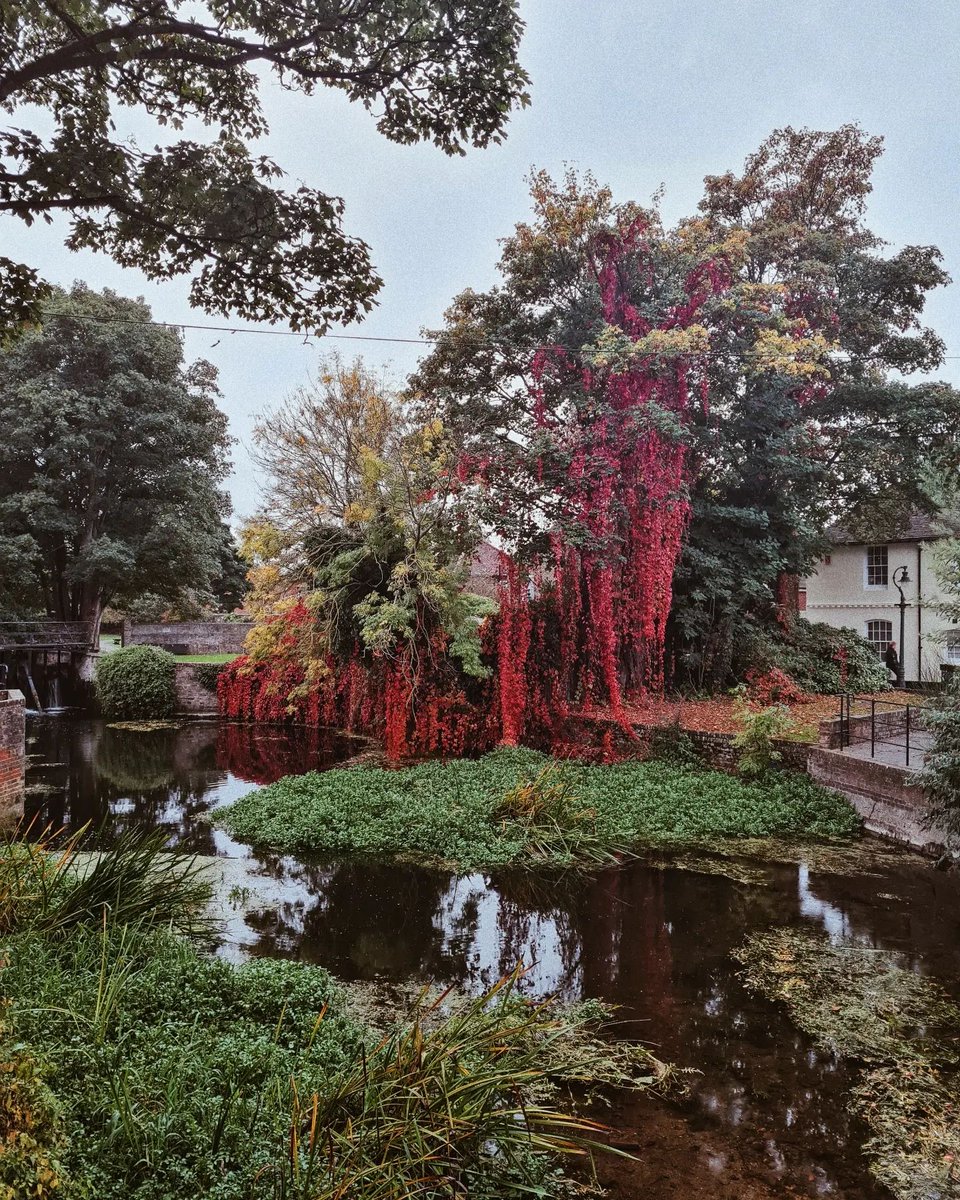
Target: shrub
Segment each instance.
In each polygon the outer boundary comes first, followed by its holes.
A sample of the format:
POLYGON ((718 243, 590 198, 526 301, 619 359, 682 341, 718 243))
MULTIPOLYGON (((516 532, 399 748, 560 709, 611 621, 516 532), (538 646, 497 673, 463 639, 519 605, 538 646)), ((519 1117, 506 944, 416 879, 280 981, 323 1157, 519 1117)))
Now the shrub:
POLYGON ((924 726, 933 734, 933 744, 926 756, 924 766, 912 780, 924 789, 929 803, 929 817, 944 827, 954 842, 960 842, 960 681, 953 675, 944 691, 924 707, 924 726))
POLYGON ((745 678, 748 696, 751 702, 764 707, 774 704, 785 704, 803 702, 808 699, 808 695, 789 674, 778 668, 774 667, 762 673, 755 669, 748 671, 745 678))
POLYGON ((66 1144, 59 1107, 44 1080, 38 1063, 20 1047, 10 1046, 5 1028, 0 1024, 0 1177, 0 1200, 18 1200, 28 1197, 38 1200, 52 1200, 65 1194, 67 1182, 60 1159, 66 1144))
POLYGON ((156 719, 171 716, 176 711, 175 660, 168 652, 149 646, 132 646, 99 657, 96 666, 96 693, 103 715, 109 720, 135 720, 156 719))
POLYGON ((772 647, 772 664, 787 673, 803 691, 816 693, 857 692, 872 692, 886 690, 889 686, 886 669, 871 645, 853 629, 833 627, 823 623, 814 623, 801 618, 794 621, 784 637, 772 647))
POLYGON ((737 712, 737 718, 740 728, 733 740, 734 747, 740 750, 737 767, 739 773, 750 778, 758 778, 767 774, 771 767, 782 759, 782 755, 774 745, 774 739, 782 736, 793 728, 793 722, 788 709, 783 704, 756 709, 741 696, 737 712))

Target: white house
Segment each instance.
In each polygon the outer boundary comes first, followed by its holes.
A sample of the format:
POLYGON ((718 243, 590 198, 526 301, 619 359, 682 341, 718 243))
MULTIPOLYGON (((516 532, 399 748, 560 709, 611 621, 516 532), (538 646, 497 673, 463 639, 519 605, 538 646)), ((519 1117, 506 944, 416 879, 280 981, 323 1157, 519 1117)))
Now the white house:
POLYGON ((833 546, 810 577, 801 581, 800 606, 808 620, 856 630, 882 654, 891 641, 896 642, 907 682, 940 681, 942 663, 960 664, 960 627, 939 615, 935 608, 944 593, 932 569, 931 552, 940 536, 930 518, 916 514, 889 542, 869 544, 850 537, 838 524, 828 534, 833 546), (901 590, 905 601, 902 646, 900 630, 901 610, 901 590))

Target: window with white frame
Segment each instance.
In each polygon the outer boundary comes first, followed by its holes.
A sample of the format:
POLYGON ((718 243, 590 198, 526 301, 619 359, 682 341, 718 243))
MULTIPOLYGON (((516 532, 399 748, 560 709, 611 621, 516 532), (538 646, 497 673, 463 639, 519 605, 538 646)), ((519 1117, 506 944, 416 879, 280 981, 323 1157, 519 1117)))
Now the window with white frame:
POLYGON ((865 582, 867 587, 886 587, 888 583, 888 547, 884 545, 875 545, 866 547, 865 582))
POLYGON ((944 658, 947 663, 956 664, 960 665, 960 634, 952 634, 948 638, 945 644, 944 651, 944 658))
POLYGON ((891 620, 875 619, 866 622, 866 638, 881 659, 893 638, 893 626, 891 620))

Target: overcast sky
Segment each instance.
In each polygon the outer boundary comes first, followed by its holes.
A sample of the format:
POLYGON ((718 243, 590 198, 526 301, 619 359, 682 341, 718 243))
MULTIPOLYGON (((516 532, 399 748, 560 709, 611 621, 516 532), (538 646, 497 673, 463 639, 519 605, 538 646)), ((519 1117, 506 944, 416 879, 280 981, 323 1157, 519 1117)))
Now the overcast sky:
MULTIPOLYGON (((291 177, 345 198, 347 231, 368 241, 385 284, 377 311, 346 333, 417 338, 421 327, 437 326, 451 297, 465 287, 486 288, 496 280, 497 243, 528 210, 525 176, 534 165, 559 175, 567 162, 612 185, 616 199, 646 201, 663 184, 663 213, 668 223, 694 210, 705 174, 736 168, 774 127, 788 124, 828 129, 853 120, 885 138, 886 150, 875 174, 867 223, 895 248, 908 243, 939 245, 952 275, 960 281, 960 119, 960 0, 634 0, 521 0, 527 28, 521 58, 532 78, 532 106, 513 117, 505 145, 452 160, 431 146, 395 147, 376 134, 373 116, 332 93, 309 100, 268 85, 263 98, 273 133, 261 143, 291 177)), ((421 353, 416 347, 317 341, 306 347, 300 338, 187 332, 187 356, 207 358, 218 367, 232 433, 237 439, 230 485, 237 515, 247 515, 259 505, 259 487, 246 450, 255 416, 305 381, 325 347, 359 353, 403 379, 421 353)), ((39 267, 47 279, 68 286, 75 279, 147 298, 157 319, 175 322, 224 323, 189 308, 185 281, 157 285, 92 253, 71 254, 62 246, 63 226, 30 228, 8 221, 0 226, 5 252, 39 267)), ((926 314, 955 355, 937 375, 960 386, 960 283, 933 296, 926 314)), ((120 112, 117 129, 151 146, 149 124, 120 112)))

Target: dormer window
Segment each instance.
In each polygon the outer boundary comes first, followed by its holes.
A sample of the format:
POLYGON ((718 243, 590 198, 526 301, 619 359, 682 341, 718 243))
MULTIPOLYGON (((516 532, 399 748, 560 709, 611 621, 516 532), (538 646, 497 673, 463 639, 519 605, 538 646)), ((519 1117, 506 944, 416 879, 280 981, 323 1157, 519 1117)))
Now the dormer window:
POLYGON ((884 545, 875 545, 866 547, 865 583, 868 588, 888 587, 888 547, 884 545))

